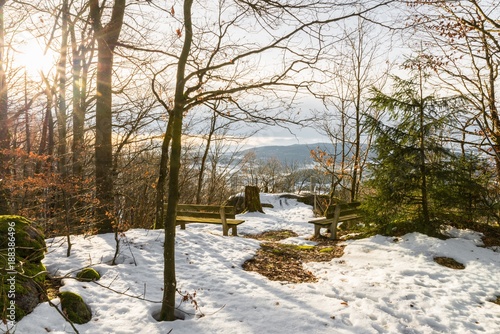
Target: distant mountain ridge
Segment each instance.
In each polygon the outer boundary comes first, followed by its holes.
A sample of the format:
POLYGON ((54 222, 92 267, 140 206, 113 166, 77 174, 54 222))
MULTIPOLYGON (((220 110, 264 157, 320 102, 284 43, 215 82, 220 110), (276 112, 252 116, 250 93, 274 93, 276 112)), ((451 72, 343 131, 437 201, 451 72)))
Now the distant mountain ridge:
POLYGON ((315 143, 313 144, 296 144, 285 146, 280 146, 276 145, 270 146, 263 146, 247 149, 240 152, 242 157, 249 152, 255 152, 256 158, 259 160, 267 160, 274 157, 281 161, 282 163, 299 162, 304 162, 308 163, 313 161, 310 155, 310 150, 319 148, 328 152, 334 152, 334 145, 330 143, 315 143))

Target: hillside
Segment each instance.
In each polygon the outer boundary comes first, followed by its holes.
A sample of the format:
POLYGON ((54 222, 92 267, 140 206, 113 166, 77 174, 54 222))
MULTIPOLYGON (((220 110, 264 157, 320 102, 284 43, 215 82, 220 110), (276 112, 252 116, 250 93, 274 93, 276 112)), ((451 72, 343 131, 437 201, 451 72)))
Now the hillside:
POLYGON ((247 149, 241 152, 242 158, 245 154, 254 151, 258 160, 267 160, 270 158, 276 158, 283 163, 290 162, 303 162, 308 163, 312 161, 310 154, 310 150, 319 148, 330 152, 334 152, 334 145, 330 143, 317 143, 313 144, 297 144, 285 146, 264 146, 247 149))

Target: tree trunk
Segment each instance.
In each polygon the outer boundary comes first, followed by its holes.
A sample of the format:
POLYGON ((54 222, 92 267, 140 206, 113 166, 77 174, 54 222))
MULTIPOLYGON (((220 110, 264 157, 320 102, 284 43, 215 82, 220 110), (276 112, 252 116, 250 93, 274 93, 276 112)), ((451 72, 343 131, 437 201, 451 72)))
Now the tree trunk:
POLYGON ((354 202, 356 200, 358 192, 358 177, 360 177, 358 173, 360 166, 361 133, 361 96, 360 73, 360 66, 358 66, 357 71, 357 89, 355 107, 355 134, 354 151, 353 162, 354 164, 352 172, 352 178, 350 194, 350 202, 354 202))
POLYGON ((209 132, 203 156, 202 156, 199 174, 198 177, 197 189, 196 198, 196 204, 201 204, 201 196, 203 185, 203 178, 205 169, 206 161, 207 160, 213 135, 215 131, 215 128, 217 116, 217 115, 214 109, 214 111, 211 119, 211 123, 209 132))
MULTIPOLYGON (((48 80, 44 79, 45 86, 45 93, 47 100, 45 108, 45 115, 44 120, 42 126, 42 136, 40 142, 38 153, 40 155, 46 153, 50 160, 44 164, 49 165, 51 162, 53 153, 54 145, 53 117, 52 114, 53 101, 52 90, 49 84, 48 80)), ((39 161, 36 163, 35 172, 39 174, 42 170, 42 162, 39 161)))
POLYGON ((72 153, 72 168, 73 176, 80 179, 83 178, 83 162, 84 158, 83 154, 84 150, 84 127, 86 108, 86 89, 88 66, 85 62, 86 47, 82 43, 78 47, 74 30, 74 25, 73 22, 70 26, 73 62, 72 63, 72 93, 73 91, 72 102, 73 109, 72 116, 73 124, 72 128, 73 132, 72 153))
POLYGON ((67 128, 66 85, 66 64, 68 40, 68 0, 63 0, 62 17, 62 25, 61 29, 62 36, 59 60, 57 70, 59 78, 58 97, 58 110, 56 115, 57 119, 58 137, 58 146, 57 150, 58 154, 58 171, 64 176, 66 176, 66 156, 67 146, 66 144, 67 128))
POLYGON ((90 3, 90 11, 98 45, 98 49, 96 97, 96 136, 95 141, 96 197, 99 201, 99 205, 96 211, 98 221, 97 228, 99 233, 106 233, 113 232, 113 225, 112 215, 114 211, 113 206, 112 144, 112 91, 111 87, 112 83, 113 51, 119 36, 123 22, 126 0, 115 0, 110 21, 105 27, 102 27, 101 16, 101 9, 97 0, 92 0, 90 3))
POLYGON ((174 101, 174 107, 170 117, 172 117, 172 134, 171 155, 168 162, 170 166, 169 173, 167 209, 164 222, 165 231, 164 254, 164 287, 161 310, 159 320, 164 321, 171 321, 175 320, 175 299, 177 288, 175 269, 175 227, 177 211, 177 206, 179 198, 179 177, 181 164, 182 134, 182 130, 183 114, 186 103, 185 96, 185 70, 191 46, 193 35, 192 29, 191 10, 193 0, 185 0, 183 9, 185 24, 185 38, 182 50, 179 58, 176 79, 176 87, 174 101))
POLYGON ((259 192, 259 188, 256 186, 246 186, 245 189, 245 211, 248 212, 259 212, 264 213, 260 200, 259 192))
POLYGON ((427 169, 426 158, 425 151, 426 153, 425 138, 425 112, 423 89, 423 83, 422 72, 420 72, 420 81, 419 85, 420 91, 420 103, 418 113, 419 111, 420 140, 420 144, 419 146, 420 150, 419 154, 420 158, 421 186, 422 205, 423 231, 427 232, 430 227, 430 218, 428 197, 427 188, 427 169))
POLYGON ((8 203, 9 193, 7 188, 5 185, 5 181, 8 174, 7 161, 8 163, 8 156, 7 151, 10 147, 10 134, 8 124, 8 101, 6 77, 4 62, 4 14, 4 7, 6 0, 0 0, 0 215, 9 214, 10 210, 8 203))
POLYGON ((113 61, 112 52, 105 41, 99 39, 98 46, 97 97, 96 110, 96 124, 95 153, 96 183, 96 196, 99 201, 99 204, 97 212, 99 221, 98 228, 99 233, 108 233, 113 231, 112 220, 109 214, 113 212, 113 191, 112 168, 112 103, 111 80, 113 61))
POLYGON ((164 214, 164 205, 165 189, 168 176, 169 150, 172 137, 172 118, 170 114, 169 117, 165 134, 162 145, 158 179, 157 183, 156 194, 156 207, 155 220, 153 228, 155 229, 160 228, 164 228, 165 217, 164 214))

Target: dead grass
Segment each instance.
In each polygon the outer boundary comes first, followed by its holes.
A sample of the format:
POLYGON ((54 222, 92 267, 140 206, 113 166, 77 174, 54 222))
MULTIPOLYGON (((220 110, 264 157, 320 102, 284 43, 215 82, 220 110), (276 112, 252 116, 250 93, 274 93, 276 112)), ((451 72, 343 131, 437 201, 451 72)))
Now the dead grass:
POLYGON ((46 298, 44 299, 48 298, 48 300, 52 300, 58 296, 60 287, 62 287, 62 278, 56 277, 52 277, 51 275, 47 275, 47 277, 44 283, 44 289, 46 292, 46 298))
POLYGON ((246 235, 243 237, 250 238, 265 241, 277 241, 292 237, 296 237, 299 235, 298 234, 291 230, 280 230, 276 231, 267 231, 257 234, 252 234, 246 235))
POLYGON ((308 262, 318 262, 329 261, 335 258, 342 257, 344 246, 339 246, 336 241, 332 241, 327 239, 323 240, 316 246, 292 245, 282 244, 277 241, 296 235, 294 232, 283 230, 281 231, 269 231, 257 235, 245 236, 247 237, 267 241, 269 241, 261 244, 261 248, 252 259, 246 261, 243 265, 244 270, 257 272, 271 280, 293 283, 316 282, 317 278, 309 271, 304 269, 303 263, 308 262))

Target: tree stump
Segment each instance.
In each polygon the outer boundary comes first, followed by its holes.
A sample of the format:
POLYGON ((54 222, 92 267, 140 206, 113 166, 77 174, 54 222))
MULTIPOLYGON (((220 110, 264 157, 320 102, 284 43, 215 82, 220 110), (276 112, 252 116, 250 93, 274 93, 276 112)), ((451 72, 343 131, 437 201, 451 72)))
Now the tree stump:
POLYGON ((245 211, 248 212, 259 212, 264 213, 262 207, 260 200, 259 192, 259 188, 256 186, 246 186, 245 189, 245 211))

